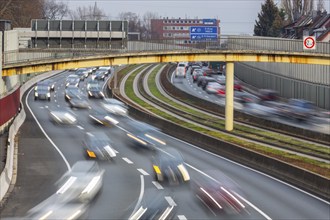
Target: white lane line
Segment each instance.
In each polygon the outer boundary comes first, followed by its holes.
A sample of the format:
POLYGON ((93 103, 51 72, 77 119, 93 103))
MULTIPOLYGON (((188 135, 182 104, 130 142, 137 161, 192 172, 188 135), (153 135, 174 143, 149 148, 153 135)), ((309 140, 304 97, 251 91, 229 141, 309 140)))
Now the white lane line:
POLYGON ((56 94, 54 94, 54 97, 56 97, 56 94))
POLYGON ((171 207, 172 206, 177 206, 177 205, 174 201, 170 196, 165 196, 165 198, 171 207))
POLYGON ((127 158, 125 157, 122 158, 122 159, 129 164, 133 164, 133 162, 127 158))
POLYGON ((60 105, 57 105, 58 108, 60 108, 60 105))
POLYGON ((119 153, 117 150, 113 149, 116 154, 120 154, 119 153))
POLYGON ((152 181, 153 185, 158 189, 160 189, 158 190, 165 189, 158 183, 160 182, 154 181, 152 181))
POLYGON ((204 97, 208 99, 210 97, 206 96, 204 97))
POLYGON ((137 204, 136 205, 132 213, 133 214, 131 214, 129 219, 130 219, 132 215, 136 213, 137 210, 141 203, 144 193, 144 176, 142 175, 140 175, 141 184, 140 193, 137 204))
POLYGON ((82 130, 84 130, 84 128, 79 125, 77 125, 78 128, 82 130))
POLYGON ((32 87, 26 97, 25 103, 34 119, 43 133, 53 146, 58 152, 64 161, 69 171, 71 170, 71 167, 69 163, 62 152, 60 150, 50 138, 42 127, 38 120, 32 111, 28 103, 28 98, 30 94, 33 89, 32 87))
POLYGON ((194 90, 197 90, 197 88, 194 88, 194 90))
POLYGON ((199 94, 202 94, 202 92, 199 92, 199 94))
POLYGON ((140 171, 139 172, 145 176, 149 175, 147 172, 140 168, 136 170, 140 171))
POLYGON ((187 220, 187 218, 183 215, 179 215, 177 216, 179 220, 187 220))
POLYGON ((54 101, 55 102, 57 102, 56 98, 54 101))
POLYGON ((45 108, 48 108, 48 106, 45 106, 45 108))
POLYGON ((44 107, 42 106, 38 107, 41 109, 44 109, 44 107))
POLYGON ((272 219, 258 208, 250 202, 238 194, 236 193, 234 194, 237 196, 248 204, 262 215, 268 220, 272 220, 272 219))

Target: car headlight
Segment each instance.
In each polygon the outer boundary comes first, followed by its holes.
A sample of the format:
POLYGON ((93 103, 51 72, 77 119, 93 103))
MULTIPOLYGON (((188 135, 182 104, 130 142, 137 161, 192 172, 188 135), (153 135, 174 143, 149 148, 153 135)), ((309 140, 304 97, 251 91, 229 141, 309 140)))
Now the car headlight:
POLYGON ((189 181, 190 179, 189 173, 188 172, 184 166, 185 165, 181 164, 177 166, 182 175, 182 176, 184 180, 185 181, 189 181))
POLYGON ((66 95, 67 99, 71 100, 70 99, 72 98, 68 95, 66 95))
POLYGON ((103 92, 100 92, 100 95, 104 97, 104 96, 103 92))
POLYGON ((48 91, 47 96, 48 97, 50 97, 50 93, 48 91))
POLYGON ((36 98, 38 95, 38 93, 36 91, 35 94, 36 98))
POLYGON ((94 96, 93 95, 89 90, 88 93, 90 96, 94 96))
POLYGON ((74 86, 78 87, 79 85, 79 83, 75 83, 77 84, 74 86))
POLYGON ((66 83, 66 86, 70 85, 68 84, 70 83, 66 83))

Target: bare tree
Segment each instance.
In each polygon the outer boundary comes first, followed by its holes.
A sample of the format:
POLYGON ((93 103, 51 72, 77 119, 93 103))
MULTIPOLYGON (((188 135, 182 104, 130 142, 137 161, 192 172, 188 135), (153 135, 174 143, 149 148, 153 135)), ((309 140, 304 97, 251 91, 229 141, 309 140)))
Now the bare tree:
POLYGON ((11 21, 13 27, 30 27, 31 21, 31 19, 38 19, 42 18, 42 11, 44 3, 44 0, 0 0, 0 18, 2 19, 6 19, 11 21))
POLYGON ((70 15, 71 19, 78 20, 102 20, 107 18, 109 16, 106 16, 105 12, 97 6, 97 3, 95 2, 94 6, 91 6, 91 5, 87 7, 83 6, 84 7, 79 7, 74 11, 70 11, 70 15))
POLYGON ((128 21, 128 31, 131 32, 137 32, 141 34, 143 28, 141 24, 141 20, 139 16, 135 13, 131 12, 121 12, 118 16, 120 20, 124 20, 128 21))
POLYGON ((150 39, 152 35, 151 26, 151 19, 155 19, 159 18, 159 16, 158 14, 153 12, 147 11, 143 16, 142 21, 143 33, 141 33, 143 39, 150 39))
POLYGON ((293 22, 303 15, 306 15, 310 13, 314 10, 315 6, 315 2, 317 1, 317 9, 319 10, 324 9, 324 4, 323 0, 282 0, 282 5, 288 17, 288 21, 293 22))
POLYGON ((43 16, 45 19, 56 20, 56 19, 60 20, 64 17, 69 13, 69 9, 67 4, 62 2, 58 2, 55 0, 44 0, 43 15, 43 16))

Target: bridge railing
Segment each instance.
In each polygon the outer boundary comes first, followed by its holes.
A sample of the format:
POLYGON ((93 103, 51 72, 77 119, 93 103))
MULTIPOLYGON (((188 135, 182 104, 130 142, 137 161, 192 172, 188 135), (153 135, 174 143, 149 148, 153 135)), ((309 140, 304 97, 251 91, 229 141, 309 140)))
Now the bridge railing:
POLYGON ((148 51, 180 51, 213 50, 242 51, 271 52, 270 53, 278 52, 299 53, 330 54, 330 43, 324 42, 317 42, 315 50, 304 50, 303 44, 303 40, 297 40, 278 38, 239 36, 221 36, 215 41, 190 42, 186 40, 179 39, 161 40, 143 40, 139 41, 113 42, 73 45, 67 45, 68 48, 52 46, 52 48, 42 49, 44 48, 31 48, 21 49, 18 51, 8 51, 3 53, 3 64, 6 65, 24 62, 40 60, 52 60, 62 58, 76 58, 90 56, 98 54, 107 54, 148 51))

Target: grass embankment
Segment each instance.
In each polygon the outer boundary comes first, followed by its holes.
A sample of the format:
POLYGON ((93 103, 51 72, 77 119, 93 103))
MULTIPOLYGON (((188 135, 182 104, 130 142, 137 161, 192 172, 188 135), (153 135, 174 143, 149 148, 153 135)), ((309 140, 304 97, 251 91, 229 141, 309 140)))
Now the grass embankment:
MULTIPOLYGON (((164 112, 146 103, 140 99, 136 96, 133 90, 133 83, 135 76, 144 68, 140 66, 140 68, 133 72, 128 78, 126 82, 125 91, 126 95, 132 100, 144 108, 149 110, 157 115, 178 124, 182 126, 211 136, 243 147, 266 155, 297 166, 311 171, 319 174, 328 178, 330 178, 330 165, 326 163, 311 159, 305 157, 279 150, 271 148, 265 147, 261 145, 249 142, 218 132, 209 130, 193 124, 183 121, 164 112)), ((150 82, 149 87, 151 91, 157 98, 160 94, 154 83, 154 77, 162 66, 158 66, 152 71, 151 76, 153 82, 150 82)), ((179 107, 178 104, 166 98, 162 96, 162 100, 176 107, 179 107)), ((272 135, 270 132, 262 131, 268 135, 272 135)), ((183 108, 188 111, 187 107, 183 108)), ((290 140, 295 142, 298 140, 294 140, 290 140)))

